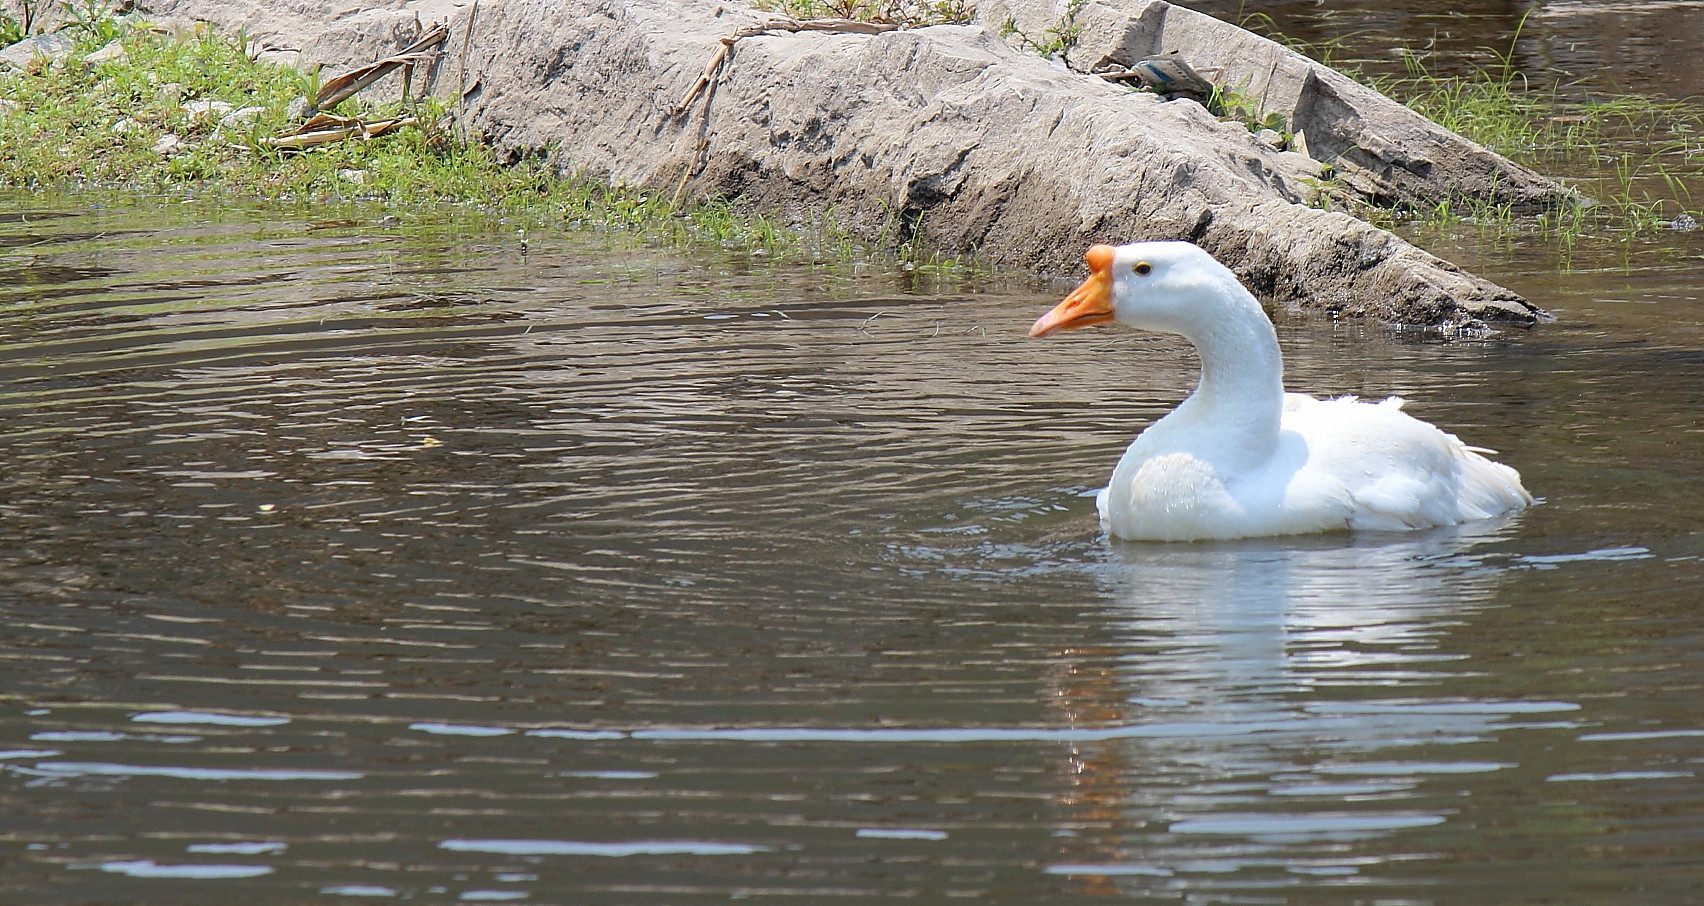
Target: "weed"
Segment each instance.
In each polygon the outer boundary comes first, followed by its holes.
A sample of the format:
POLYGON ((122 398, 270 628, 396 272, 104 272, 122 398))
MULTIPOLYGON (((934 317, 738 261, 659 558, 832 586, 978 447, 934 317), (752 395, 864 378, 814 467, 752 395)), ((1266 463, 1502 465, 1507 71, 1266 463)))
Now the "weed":
POLYGON ((1598 100, 1563 97, 1558 87, 1536 90, 1507 68, 1467 78, 1441 79, 1423 73, 1378 86, 1442 125, 1540 172, 1575 174, 1570 182, 1598 204, 1573 216, 1548 218, 1536 223, 1542 232, 1553 235, 1559 229, 1595 227, 1605 230, 1643 232, 1683 214, 1693 206, 1692 186, 1704 183, 1695 136, 1704 131, 1704 109, 1695 104, 1628 95, 1598 100))
POLYGON ((890 23, 905 28, 916 28, 942 24, 968 24, 974 13, 974 0, 759 0, 752 4, 757 8, 781 13, 796 19, 837 18, 868 22, 890 23))
MULTIPOLYGON (((1704 184, 1704 108, 1695 101, 1666 101, 1639 95, 1592 97, 1577 86, 1532 83, 1519 69, 1515 48, 1528 23, 1524 15, 1504 49, 1486 48, 1487 62, 1465 76, 1439 76, 1430 71, 1428 54, 1422 49, 1398 47, 1404 70, 1400 75, 1366 77, 1350 58, 1351 33, 1320 45, 1296 40, 1279 32, 1269 16, 1254 13, 1241 24, 1366 83, 1452 131, 1542 173, 1566 175, 1564 181, 1594 201, 1529 217, 1464 194, 1427 211, 1381 212, 1361 206, 1354 213, 1390 225, 1404 220, 1426 230, 1469 224, 1484 233, 1500 230, 1570 243, 1587 234, 1638 236, 1682 219, 1696 206, 1693 188, 1704 184)), ((1235 119, 1235 95, 1226 98, 1227 113, 1235 119)), ((1330 205, 1336 193, 1321 192, 1315 197, 1330 205)))
POLYGON ((101 46, 120 38, 128 29, 127 23, 112 16, 110 5, 99 0, 66 0, 60 4, 66 15, 62 30, 84 33, 101 46))
POLYGON ((1032 37, 1019 29, 1015 19, 1009 17, 999 25, 997 32, 1002 39, 1017 38, 1017 46, 1046 59, 1056 59, 1064 56, 1078 41, 1082 28, 1075 20, 1077 15, 1089 0, 1068 0, 1060 16, 1053 24, 1043 29, 1040 37, 1032 37))
POLYGON ((1221 85, 1215 85, 1206 105, 1207 110, 1221 120, 1239 122, 1252 132, 1269 129, 1282 135, 1286 144, 1293 138, 1286 118, 1277 111, 1268 112, 1265 116, 1258 115, 1259 104, 1240 89, 1221 85))

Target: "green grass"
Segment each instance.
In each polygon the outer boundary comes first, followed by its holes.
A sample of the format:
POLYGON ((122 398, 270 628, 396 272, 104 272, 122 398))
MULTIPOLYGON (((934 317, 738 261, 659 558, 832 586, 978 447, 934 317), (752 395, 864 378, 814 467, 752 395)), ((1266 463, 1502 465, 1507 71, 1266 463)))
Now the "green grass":
MULTIPOLYGON (((125 58, 89 67, 80 58, 101 46, 99 36, 83 36, 67 62, 0 75, 0 98, 9 103, 0 122, 0 182, 19 187, 87 185, 163 194, 215 184, 223 191, 259 198, 318 201, 376 197, 395 202, 478 201, 502 208, 538 205, 555 190, 538 166, 501 167, 484 148, 457 141, 441 127, 444 111, 430 100, 411 107, 423 126, 402 129, 375 140, 341 142, 303 153, 269 149, 260 140, 289 128, 289 105, 309 92, 311 78, 293 69, 255 63, 233 42, 206 33, 182 40, 132 29, 121 37, 125 58), (196 113, 186 108, 199 102, 222 102, 234 109, 259 108, 248 121, 222 128, 219 113, 196 113), (161 143, 174 138, 178 144, 168 151, 161 143)), ((331 112, 373 117, 403 112, 350 99, 331 112)))
POLYGON ((1399 50, 1404 70, 1400 75, 1366 76, 1351 59, 1344 39, 1323 45, 1295 41, 1278 32, 1270 18, 1255 16, 1243 24, 1362 81, 1452 131, 1577 190, 1591 202, 1582 206, 1525 215, 1475 197, 1457 197, 1424 211, 1355 211, 1361 215, 1390 226, 1403 225, 1441 231, 1471 224, 1486 238, 1500 240, 1532 236, 1569 245, 1587 238, 1634 239, 1651 236, 1684 215, 1697 216, 1704 186, 1704 104, 1625 94, 1599 96, 1577 85, 1532 82, 1518 70, 1512 50, 1486 49, 1487 63, 1462 76, 1433 75, 1424 52, 1399 50))
POLYGON ((1376 81, 1376 87, 1444 126, 1486 147, 1570 185, 1592 202, 1587 205, 1520 216, 1506 208, 1467 198, 1457 199, 1431 212, 1417 212, 1424 225, 1436 228, 1466 219, 1495 232, 1529 233, 1570 244, 1587 237, 1621 236, 1635 238, 1660 231, 1679 218, 1699 211, 1697 193, 1704 185, 1704 108, 1695 103, 1627 95, 1599 98, 1565 93, 1562 86, 1533 87, 1516 74, 1485 72, 1466 78, 1437 78, 1421 72, 1399 79, 1376 81))

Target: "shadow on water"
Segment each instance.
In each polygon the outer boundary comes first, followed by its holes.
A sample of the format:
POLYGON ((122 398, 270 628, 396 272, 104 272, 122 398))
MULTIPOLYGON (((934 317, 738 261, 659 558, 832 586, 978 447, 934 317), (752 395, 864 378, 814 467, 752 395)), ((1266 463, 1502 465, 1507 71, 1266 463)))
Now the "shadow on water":
POLYGON ((1567 278, 1532 267, 1516 275, 1573 306, 1567 321, 1518 338, 1439 345, 1356 325, 1280 319, 1291 384, 1320 393, 1406 394, 1412 410, 1517 463, 1545 503, 1506 521, 1427 533, 1192 545, 1107 545, 1094 524, 1092 494, 1133 432, 1177 402, 1194 374, 1188 350, 1167 339, 1107 332, 1046 344, 1022 336, 1056 288, 983 278, 937 278, 648 249, 619 236, 533 231, 522 255, 509 225, 462 212, 397 223, 357 212, 320 230, 279 211, 86 207, 66 198, 62 219, 0 226, 64 239, 0 265, 63 275, 0 303, 0 771, 0 899, 28 902, 334 902, 346 897, 679 904, 772 895, 793 901, 1000 898, 1023 902, 1672 902, 1695 887, 1701 745, 1695 603, 1704 597, 1697 523, 1700 388, 1681 301, 1650 311, 1615 299, 1688 299, 1697 274, 1679 269, 1567 278))

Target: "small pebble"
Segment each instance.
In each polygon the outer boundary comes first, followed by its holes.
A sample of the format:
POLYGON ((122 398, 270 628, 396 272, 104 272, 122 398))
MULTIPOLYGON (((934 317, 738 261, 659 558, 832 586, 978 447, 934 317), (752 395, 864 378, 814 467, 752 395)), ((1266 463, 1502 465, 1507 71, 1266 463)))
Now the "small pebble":
POLYGON ((219 127, 223 129, 238 130, 243 130, 265 113, 265 107, 251 106, 238 109, 225 114, 219 121, 219 127))
POLYGON ((92 66, 110 62, 123 61, 127 55, 125 50, 120 41, 114 40, 99 49, 81 58, 84 64, 92 66))
POLYGON ((216 116, 222 117, 233 110, 233 105, 223 101, 203 99, 198 99, 182 103, 181 108, 193 122, 216 116))

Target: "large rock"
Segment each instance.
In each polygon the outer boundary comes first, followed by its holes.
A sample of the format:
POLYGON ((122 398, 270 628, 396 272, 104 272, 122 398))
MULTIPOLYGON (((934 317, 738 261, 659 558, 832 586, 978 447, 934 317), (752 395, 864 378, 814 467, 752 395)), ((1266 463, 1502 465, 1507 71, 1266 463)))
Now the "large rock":
POLYGON ((1297 52, 1219 19, 1160 0, 979 0, 977 18, 997 28, 1016 46, 1055 41, 1064 45, 1058 56, 1073 71, 1088 73, 1125 69, 1145 58, 1176 54, 1210 82, 1232 92, 1259 121, 1276 114, 1299 138, 1309 157, 1334 169, 1334 178, 1375 205, 1426 209, 1467 195, 1530 210, 1578 202, 1575 195, 1553 182, 1443 128, 1405 106, 1297 52))
POLYGON ((877 34, 788 33, 744 38, 735 45, 711 89, 682 111, 677 108, 727 34, 765 21, 763 13, 715 0, 393 0, 388 5, 342 0, 284 0, 263 6, 235 0, 153 0, 154 13, 204 19, 307 66, 348 67, 388 55, 435 21, 450 23, 450 43, 427 77, 429 89, 454 101, 464 124, 507 153, 550 152, 562 168, 619 183, 674 193, 729 196, 808 225, 826 217, 855 235, 913 237, 948 252, 973 251, 994 264, 1065 275, 1079 271, 1081 251, 1092 242, 1161 238, 1193 239, 1235 268, 1258 294, 1270 302, 1445 328, 1481 321, 1526 324, 1542 316, 1531 304, 1359 220, 1310 207, 1317 162, 1258 142, 1243 125, 1220 122, 1192 101, 1166 101, 1068 71, 1009 46, 989 28, 945 26, 877 34))

